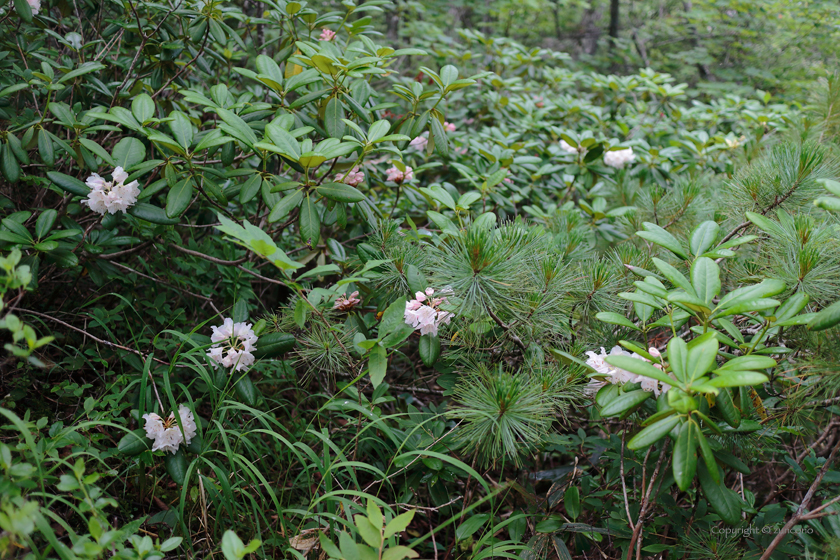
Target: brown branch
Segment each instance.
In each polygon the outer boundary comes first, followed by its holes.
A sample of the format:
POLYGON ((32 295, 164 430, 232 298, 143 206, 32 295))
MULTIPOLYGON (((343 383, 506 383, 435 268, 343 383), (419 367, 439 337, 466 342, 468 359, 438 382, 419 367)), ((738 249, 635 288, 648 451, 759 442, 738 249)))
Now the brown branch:
POLYGON ((772 541, 759 560, 769 560, 773 552, 781 543, 784 538, 796 524, 808 518, 808 515, 816 513, 820 510, 835 502, 836 499, 822 506, 813 512, 805 513, 805 512, 822 480, 840 447, 840 439, 834 447, 811 485, 802 501, 794 514, 772 541))

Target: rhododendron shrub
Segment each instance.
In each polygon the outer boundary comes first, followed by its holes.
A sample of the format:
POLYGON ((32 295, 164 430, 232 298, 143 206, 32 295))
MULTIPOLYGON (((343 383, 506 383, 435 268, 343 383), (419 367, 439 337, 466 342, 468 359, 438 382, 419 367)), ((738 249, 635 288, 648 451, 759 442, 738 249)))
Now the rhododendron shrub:
MULTIPOLYGON (((491 557, 630 558, 664 554, 689 558, 831 557, 835 548, 838 481, 836 424, 840 262, 836 213, 840 191, 836 78, 808 85, 814 97, 787 104, 767 92, 712 94, 650 68, 608 76, 588 66, 592 60, 459 28, 445 36, 404 18, 418 6, 374 0, 356 3, 251 2, 111 3, 15 0, 0 10, 0 329, 6 334, 0 378, 0 414, 5 420, 0 452, 0 557, 178 557, 368 559, 491 557)), ((640 34, 631 42, 610 39, 610 72, 648 39, 640 34)))

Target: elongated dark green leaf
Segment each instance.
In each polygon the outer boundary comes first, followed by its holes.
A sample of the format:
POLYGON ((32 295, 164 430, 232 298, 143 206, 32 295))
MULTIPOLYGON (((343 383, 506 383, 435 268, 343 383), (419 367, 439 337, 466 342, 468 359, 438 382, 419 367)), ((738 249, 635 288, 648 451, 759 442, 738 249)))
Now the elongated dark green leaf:
POLYGON ((691 236, 689 244, 691 252, 696 256, 701 255, 712 247, 716 240, 720 229, 718 224, 713 221, 705 221, 696 227, 691 236))
POLYGON ((720 473, 716 463, 714 455, 705 436, 698 425, 692 422, 692 424, 705 465, 714 481, 718 484, 720 481, 720 473))
POLYGON ((623 326, 635 330, 641 330, 628 319, 622 315, 612 312, 600 312, 596 314, 596 318, 601 321, 612 324, 623 326))
POLYGON ((90 188, 85 185, 82 181, 59 172, 50 171, 45 174, 56 186, 69 193, 79 196, 86 197, 90 192, 90 188))
POLYGON ((717 341, 712 334, 705 341, 695 344, 688 350, 687 361, 687 380, 691 382, 701 377, 707 372, 713 369, 715 364, 719 346, 717 341))
POLYGON ((643 222, 644 231, 637 231, 636 235, 667 249, 683 260, 688 259, 688 255, 679 241, 671 234, 666 230, 656 224, 649 222, 643 222))
POLYGON ((695 295, 693 287, 681 272, 671 265, 657 258, 652 258, 655 265, 665 277, 667 279, 675 286, 682 289, 687 293, 695 295))
POLYGON ((16 13, 27 23, 31 22, 33 16, 31 8, 26 0, 14 0, 15 8, 16 13))
POLYGON ((808 324, 808 329, 814 331, 821 331, 832 327, 840 323, 840 301, 838 301, 818 313, 808 324))
POLYGON ((129 209, 127 213, 137 218, 161 225, 172 225, 177 224, 180 220, 177 218, 169 218, 164 210, 157 206, 147 203, 139 203, 129 209))
POLYGON ((699 464, 698 476, 703 493, 716 513, 729 525, 735 525, 741 521, 741 501, 735 493, 731 490, 722 485, 715 482, 704 464, 699 464))
POLYGON ((301 238, 304 242, 314 246, 319 242, 320 236, 320 218, 317 209, 310 196, 306 196, 301 205, 300 220, 300 232, 301 238))
POLYGON ((667 348, 668 362, 676 378, 683 381, 687 380, 688 365, 687 360, 688 351, 685 341, 678 337, 674 337, 669 342, 667 348))
POLYGON ((168 218, 177 218, 187 209, 192 199, 194 192, 193 182, 191 176, 177 183, 169 192, 167 196, 166 207, 166 214, 168 218))
POLYGON ((234 389, 236 394, 244 404, 252 407, 256 406, 259 399, 260 393, 248 375, 245 375, 239 379, 234 386, 234 389))
POLYGON ((426 366, 431 367, 435 364, 440 355, 441 349, 440 340, 438 336, 429 334, 425 334, 420 337, 419 348, 419 352, 421 359, 426 366))
POLYGON ((184 484, 188 467, 188 463, 183 449, 180 449, 174 454, 166 452, 164 462, 166 470, 170 477, 178 486, 182 486, 184 484))
POLYGON ((151 441, 146 436, 145 429, 138 429, 124 435, 120 440, 117 447, 118 451, 123 455, 128 457, 137 455, 146 450, 151 449, 151 441))
POLYGON ((621 394, 610 401, 607 405, 602 408, 601 413, 603 417, 619 416, 635 408, 652 396, 652 393, 644 390, 637 390, 621 394))
POLYGON ((316 191, 327 198, 341 202, 345 202, 352 203, 361 201, 365 199, 365 195, 355 188, 347 184, 332 182, 328 182, 316 187, 316 191))
POLYGON ((734 428, 736 428, 740 425, 741 419, 741 414, 739 409, 734 404, 731 393, 729 389, 723 388, 715 398, 715 406, 721 416, 728 424, 734 428))
POLYGON ((671 378, 661 370, 646 362, 640 359, 624 356, 616 355, 618 356, 608 356, 605 361, 609 364, 624 370, 640 375, 651 378, 670 385, 674 385, 674 379, 671 378))
POLYGON ((260 336, 256 345, 256 349, 252 352, 255 358, 271 358, 279 356, 293 349, 296 343, 296 339, 293 335, 286 333, 268 333, 260 336))
POLYGON ((721 286, 719 266, 712 259, 705 257, 699 257, 695 261, 691 269, 691 273, 692 285, 698 297, 706 302, 707 306, 711 307, 712 299, 720 293, 721 286))
POLYGON ((628 442, 627 447, 630 449, 645 449, 657 442, 671 431, 680 421, 680 416, 672 415, 658 421, 645 428, 638 433, 628 442))
POLYGON ((324 115, 324 125, 330 137, 339 139, 343 137, 346 129, 346 125, 343 121, 345 114, 343 106, 340 100, 336 97, 332 97, 327 104, 324 115))
POLYGON ((268 218, 269 223, 273 223, 287 216, 294 208, 298 207, 303 199, 303 194, 301 190, 297 190, 288 194, 276 203, 269 215, 268 218))
POLYGON ((681 428, 674 447, 673 458, 673 472, 675 480, 680 490, 685 491, 689 488, 696 472, 697 467, 696 438, 691 422, 686 422, 681 428))
POLYGON ((369 363, 369 373, 373 387, 377 387, 384 379, 387 371, 387 350, 382 346, 377 344, 370 350, 369 363))
POLYGON ((7 144, 3 144, 0 147, 0 168, 2 168, 2 173, 9 183, 16 183, 20 177, 20 167, 11 148, 7 144))
POLYGON ((714 387, 736 387, 760 385, 769 381, 768 377, 765 374, 753 371, 745 371, 719 370, 719 376, 711 380, 709 384, 714 387))

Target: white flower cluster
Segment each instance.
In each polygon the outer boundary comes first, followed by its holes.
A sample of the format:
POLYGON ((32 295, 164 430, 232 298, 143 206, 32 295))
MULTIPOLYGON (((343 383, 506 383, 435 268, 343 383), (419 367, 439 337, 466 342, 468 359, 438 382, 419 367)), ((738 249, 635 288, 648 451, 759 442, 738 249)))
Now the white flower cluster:
POLYGON ((559 143, 560 149, 570 154, 578 155, 578 153, 583 154, 587 152, 586 148, 580 145, 576 148, 572 146, 566 141, 561 139, 559 143))
POLYGON ((152 451, 162 450, 166 452, 176 453, 181 443, 189 444, 197 432, 197 427, 191 410, 182 403, 178 409, 182 424, 183 434, 175 418, 174 412, 170 413, 169 417, 164 419, 155 413, 144 414, 146 436, 154 441, 152 451))
POLYGON ((439 326, 443 324, 449 324, 454 314, 439 309, 440 304, 447 304, 448 300, 444 297, 432 298, 434 291, 432 288, 428 288, 423 292, 417 292, 414 299, 407 302, 404 317, 406 323, 419 330, 422 335, 428 334, 437 335, 439 326))
POLYGON ((604 163, 608 166, 618 169, 623 168, 628 163, 634 161, 636 156, 633 152, 632 148, 627 148, 625 149, 608 151, 604 153, 604 163))
POLYGON ((135 204, 140 193, 137 180, 127 184, 123 183, 129 177, 122 167, 116 167, 113 173, 111 182, 106 181, 95 172, 85 182, 91 190, 87 198, 80 202, 89 206, 91 210, 103 215, 107 213, 113 214, 119 211, 124 212, 135 204))
POLYGON ((214 343, 207 355, 215 362, 217 368, 219 364, 226 368, 233 368, 238 371, 242 370, 253 364, 255 360, 253 353, 256 349, 257 337, 254 332, 251 324, 242 322, 234 323, 231 318, 225 318, 222 326, 212 327, 213 333, 210 340, 214 343))
MULTIPOLYGON (((585 363, 607 378, 603 381, 591 379, 586 389, 587 393, 594 394, 609 382, 614 384, 635 383, 640 383, 643 390, 653 392, 657 397, 662 393, 667 392, 670 386, 648 377, 638 375, 610 365, 604 360, 609 356, 626 356, 645 361, 649 361, 634 353, 628 352, 618 346, 614 346, 608 355, 602 346, 600 354, 593 351, 585 352, 589 358, 585 363)), ((652 347, 648 352, 655 357, 660 357, 658 349, 652 347)), ((654 364, 657 368, 661 369, 660 364, 654 364)))

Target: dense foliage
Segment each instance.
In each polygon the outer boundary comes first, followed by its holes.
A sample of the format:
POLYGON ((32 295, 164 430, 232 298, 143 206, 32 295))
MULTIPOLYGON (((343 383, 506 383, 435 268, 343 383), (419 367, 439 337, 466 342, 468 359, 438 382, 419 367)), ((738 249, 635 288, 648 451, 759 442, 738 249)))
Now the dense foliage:
MULTIPOLYGON (((800 66, 784 83, 781 59, 765 92, 741 81, 737 93, 715 94, 714 79, 653 70, 669 61, 615 39, 599 58, 521 44, 492 25, 444 34, 430 21, 407 21, 433 4, 261 2, 100 3, 87 0, 14 0, 0 8, 0 275, 0 322, 7 349, 0 374, 0 557, 41 559, 206 557, 401 560, 405 558, 836 558, 840 552, 839 414, 840 158, 840 80, 800 66), (639 70, 610 73, 618 58, 639 70), (405 25, 392 37, 393 16, 405 25)), ((805 2, 796 18, 832 17, 832 6, 805 2)), ((721 2, 732 18, 750 17, 753 8, 721 2)), ((786 28, 789 36, 806 52, 816 39, 786 28)), ((765 51, 725 62, 742 71, 765 51)), ((556 2, 571 15, 594 6, 556 2)), ((653 25, 676 28, 665 14, 653 25)), ((693 18, 711 2, 687 8, 693 18)))

